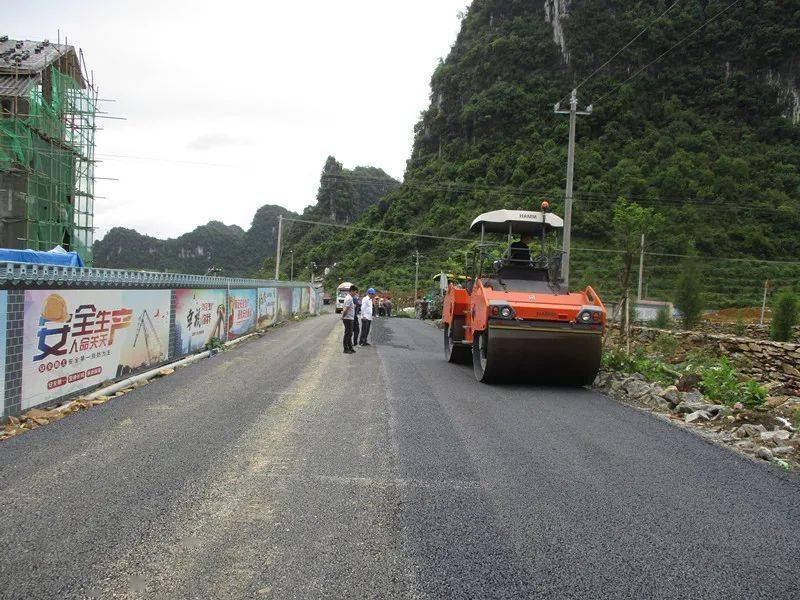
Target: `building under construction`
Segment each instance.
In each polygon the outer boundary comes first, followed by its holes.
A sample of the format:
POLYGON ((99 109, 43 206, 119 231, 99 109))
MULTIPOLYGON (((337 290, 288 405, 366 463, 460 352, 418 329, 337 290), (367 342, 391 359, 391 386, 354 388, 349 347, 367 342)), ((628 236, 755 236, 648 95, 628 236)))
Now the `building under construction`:
POLYGON ((85 264, 91 265, 93 236, 95 123, 97 96, 80 51, 69 45, 17 40, 0 35, 0 247, 49 250, 59 245, 65 249, 78 252, 85 264))

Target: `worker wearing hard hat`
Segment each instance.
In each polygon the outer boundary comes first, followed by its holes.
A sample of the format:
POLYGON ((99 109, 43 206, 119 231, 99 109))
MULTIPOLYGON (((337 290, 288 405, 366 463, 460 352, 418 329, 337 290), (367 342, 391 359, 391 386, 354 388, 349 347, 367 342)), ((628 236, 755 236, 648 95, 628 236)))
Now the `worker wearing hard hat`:
POLYGON ((361 300, 361 331, 359 343, 360 346, 367 346, 372 345, 367 341, 370 332, 373 315, 373 302, 377 291, 373 288, 369 288, 367 291, 367 296, 361 300))

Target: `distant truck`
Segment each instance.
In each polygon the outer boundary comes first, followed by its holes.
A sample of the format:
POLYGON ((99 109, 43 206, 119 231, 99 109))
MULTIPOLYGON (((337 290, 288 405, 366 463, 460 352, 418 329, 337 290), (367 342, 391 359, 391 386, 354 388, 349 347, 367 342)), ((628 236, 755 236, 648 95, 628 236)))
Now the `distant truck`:
POLYGON ((343 309, 344 301, 349 292, 350 288, 353 284, 350 282, 343 282, 337 287, 336 298, 336 302, 335 313, 341 313, 343 309))

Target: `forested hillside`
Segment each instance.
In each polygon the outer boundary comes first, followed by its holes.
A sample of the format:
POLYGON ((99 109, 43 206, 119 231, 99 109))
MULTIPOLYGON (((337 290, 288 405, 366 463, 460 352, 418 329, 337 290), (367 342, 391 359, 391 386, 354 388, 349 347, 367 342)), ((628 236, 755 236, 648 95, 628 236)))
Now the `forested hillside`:
MULTIPOLYGON (((102 240, 94 243, 94 264, 98 267, 141 269, 203 274, 213 267, 218 274, 229 276, 273 276, 275 272, 264 268, 264 261, 271 261, 276 252, 278 215, 297 218, 301 216, 282 207, 268 204, 260 207, 255 214, 250 228, 246 231, 235 225, 229 226, 217 221, 213 221, 177 238, 164 240, 140 234, 134 230, 120 227, 111 229, 102 240)), ((352 170, 343 168, 334 157, 329 157, 323 169, 318 202, 303 213, 303 218, 348 223, 354 221, 380 198, 399 184, 382 170, 374 167, 356 167, 352 170)), ((292 235, 293 225, 287 222, 287 239, 292 235)))
MULTIPOLYGON (((562 213, 568 118, 554 114, 553 105, 560 100, 564 107, 571 87, 589 77, 579 90, 580 107, 593 103, 593 115, 579 118, 575 178, 575 247, 573 269, 578 283, 590 281, 610 290, 614 287, 614 255, 588 249, 615 249, 609 231, 612 204, 621 196, 664 214, 667 224, 652 250, 661 254, 697 253, 702 256, 794 260, 800 257, 800 81, 800 4, 784 0, 715 0, 679 2, 626 49, 614 54, 674 2, 621 0, 473 0, 450 53, 432 75, 430 105, 415 127, 415 141, 403 184, 365 212, 359 225, 443 236, 465 236, 469 222, 484 209, 537 206, 542 198, 552 199, 555 211, 562 213)), ((463 243, 317 228, 310 237, 293 239, 295 262, 337 265, 331 274, 384 286, 409 287, 413 279, 412 252, 421 250, 425 274, 464 264, 463 243)), ((765 263, 704 260, 706 282, 719 303, 730 288, 752 287, 756 298, 765 276, 765 263)), ((652 293, 668 296, 679 264, 668 256, 650 259, 646 270, 652 293)), ((770 277, 792 281, 799 272, 794 266, 770 266, 770 277)), ((319 198, 327 198, 337 179, 324 179, 319 198)), ((342 215, 324 214, 322 201, 315 214, 339 221, 342 215)))

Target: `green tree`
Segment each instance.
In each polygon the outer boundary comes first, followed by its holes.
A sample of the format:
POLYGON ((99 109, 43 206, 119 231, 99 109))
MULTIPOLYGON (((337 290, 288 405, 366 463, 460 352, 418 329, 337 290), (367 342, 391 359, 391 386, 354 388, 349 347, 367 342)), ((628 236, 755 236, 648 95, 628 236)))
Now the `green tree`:
POLYGON ((675 294, 675 305, 680 310, 683 315, 683 325, 685 329, 692 329, 699 323, 702 313, 704 305, 701 278, 696 259, 687 259, 682 263, 681 270, 677 283, 677 288, 675 294))
POLYGON ((771 339, 775 341, 780 341, 784 342, 793 340, 793 327, 798 323, 798 297, 790 290, 784 290, 777 295, 774 305, 771 327, 771 339))
POLYGON ((630 300, 634 266, 637 262, 644 242, 644 250, 654 244, 664 224, 664 219, 651 208, 646 208, 620 197, 613 207, 611 228, 613 236, 612 245, 620 251, 619 257, 620 311, 620 315, 627 314, 627 304, 630 300))

